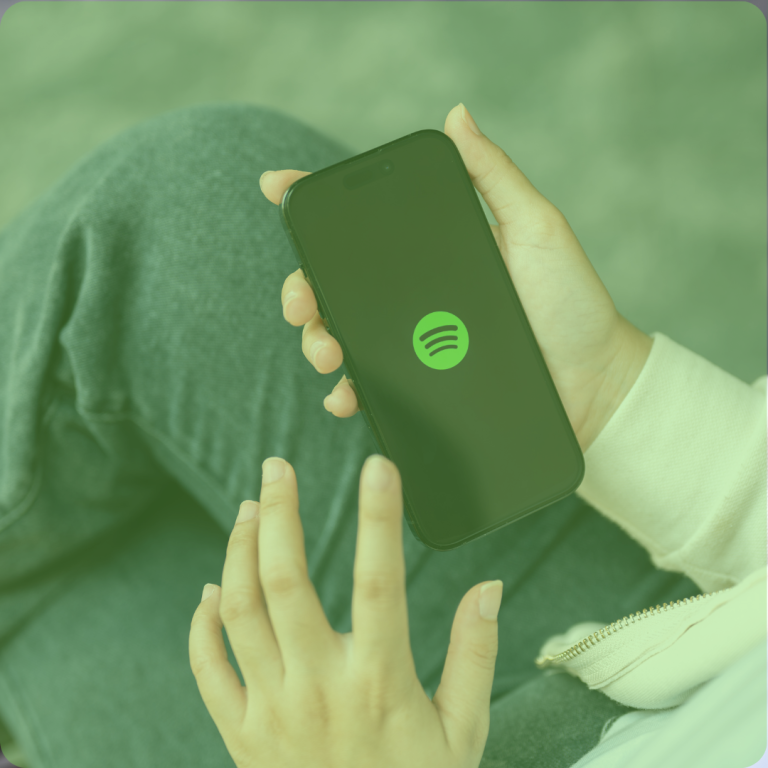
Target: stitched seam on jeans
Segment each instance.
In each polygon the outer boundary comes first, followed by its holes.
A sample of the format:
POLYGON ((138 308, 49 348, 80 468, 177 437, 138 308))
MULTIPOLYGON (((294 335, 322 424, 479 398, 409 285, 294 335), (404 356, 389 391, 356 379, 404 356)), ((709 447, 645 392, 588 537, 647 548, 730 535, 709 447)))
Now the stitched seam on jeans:
POLYGON ((100 413, 89 411, 76 403, 75 408, 84 420, 97 422, 112 423, 123 421, 130 421, 141 430, 159 442, 182 463, 192 470, 222 501, 224 505, 234 508, 236 504, 226 497, 215 480, 210 475, 207 471, 199 467, 185 452, 180 449, 170 437, 156 430, 139 415, 128 413, 115 414, 105 413, 100 413))

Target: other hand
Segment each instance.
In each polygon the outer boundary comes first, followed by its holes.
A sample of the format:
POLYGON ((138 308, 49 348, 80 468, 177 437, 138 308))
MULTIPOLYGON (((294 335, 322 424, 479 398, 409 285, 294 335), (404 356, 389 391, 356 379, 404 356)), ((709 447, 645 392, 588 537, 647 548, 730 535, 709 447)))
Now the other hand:
MULTIPOLYGON (((189 639, 190 664, 204 702, 237 768, 478 768, 490 727, 490 697, 498 648, 497 602, 489 620, 481 615, 480 583, 467 592, 456 611, 440 686, 431 701, 417 678, 409 638, 402 531, 403 513, 401 479, 396 466, 382 455, 365 461, 359 489, 359 514, 352 603, 352 632, 340 635, 331 628, 307 571, 296 476, 290 464, 274 457, 265 462, 260 502, 244 501, 228 544, 221 585, 199 604, 192 621, 189 639), (243 678, 244 687, 229 662, 221 631, 224 626, 243 678), (273 462, 285 472, 268 483, 266 464, 273 462), (380 468, 386 487, 369 485, 380 468)), ((488 588, 481 604, 496 590, 500 601, 500 584, 488 588)))
MULTIPOLYGON (((499 224, 490 226, 581 448, 585 452, 617 409, 636 380, 650 352, 653 340, 620 315, 563 214, 537 191, 504 151, 478 130, 461 103, 449 112, 443 129, 458 148, 474 186, 483 197, 499 224)), ((329 334, 318 312, 315 295, 300 269, 288 276, 282 289, 283 317, 293 325, 303 325, 302 351, 320 374, 337 370, 344 360, 339 342, 329 334)), ((343 376, 325 402, 326 409, 342 419, 354 415, 359 409, 356 395, 343 376)), ((280 205, 285 189, 309 172, 282 169, 262 177, 261 190, 270 201, 280 205)))

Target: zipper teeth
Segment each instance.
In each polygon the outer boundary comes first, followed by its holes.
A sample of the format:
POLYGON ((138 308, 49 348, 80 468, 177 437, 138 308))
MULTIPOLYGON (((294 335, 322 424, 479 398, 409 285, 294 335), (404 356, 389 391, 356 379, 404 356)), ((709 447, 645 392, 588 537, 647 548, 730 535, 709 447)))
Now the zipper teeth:
POLYGON ((541 668, 546 666, 555 665, 576 657, 586 652, 603 640, 615 634, 620 630, 643 619, 666 612, 679 606, 689 605, 725 591, 722 589, 715 592, 705 593, 661 605, 633 613, 608 625, 597 631, 553 657, 547 656, 536 660, 536 665, 541 668))

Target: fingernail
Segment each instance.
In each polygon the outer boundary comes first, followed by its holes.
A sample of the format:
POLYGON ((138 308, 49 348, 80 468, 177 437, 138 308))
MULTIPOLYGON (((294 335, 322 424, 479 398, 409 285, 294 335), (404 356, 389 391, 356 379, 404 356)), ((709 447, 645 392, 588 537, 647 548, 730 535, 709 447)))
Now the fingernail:
POLYGON ((262 466, 263 471, 262 480, 262 485, 273 482, 284 476, 286 464, 284 460, 280 458, 272 458, 265 460, 262 466))
POLYGON ((390 485, 391 479, 391 469, 386 458, 375 454, 367 459, 364 469, 364 481, 367 487, 374 490, 384 490, 390 485))
POLYGON ((502 598, 503 590, 503 583, 500 579, 482 586, 479 601, 479 610, 482 617, 488 620, 495 620, 498 614, 502 598))
POLYGON ((322 347, 324 346, 324 342, 320 341, 316 341, 313 345, 310 350, 310 356, 314 365, 316 365, 316 359, 317 355, 322 347))
POLYGON ((242 522, 252 520, 257 514, 259 507, 257 503, 251 500, 246 500, 241 503, 236 521, 236 524, 242 522))
POLYGON ((204 587, 202 594, 201 602, 205 600, 212 595, 215 590, 215 585, 207 583, 204 587))
POLYGON ((263 191, 263 188, 262 183, 264 179, 268 174, 273 173, 273 171, 266 171, 260 176, 259 180, 259 184, 263 191))
POLYGON ((297 296, 296 292, 290 291, 285 297, 283 305, 283 310, 284 318, 287 319, 287 311, 292 300, 297 296))
POLYGON ((462 115, 465 122, 476 135, 482 135, 479 129, 471 115, 463 104, 461 102, 462 111, 462 115))

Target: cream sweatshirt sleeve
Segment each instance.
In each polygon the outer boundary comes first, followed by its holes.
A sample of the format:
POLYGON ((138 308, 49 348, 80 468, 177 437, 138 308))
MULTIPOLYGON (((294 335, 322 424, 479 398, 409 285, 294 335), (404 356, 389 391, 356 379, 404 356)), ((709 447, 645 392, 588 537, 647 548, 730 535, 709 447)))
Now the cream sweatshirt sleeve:
POLYGON ((630 392, 585 455, 585 476, 576 493, 646 548, 657 568, 685 573, 705 592, 732 587, 766 562, 766 375, 748 384, 656 331, 649 358, 630 392))

